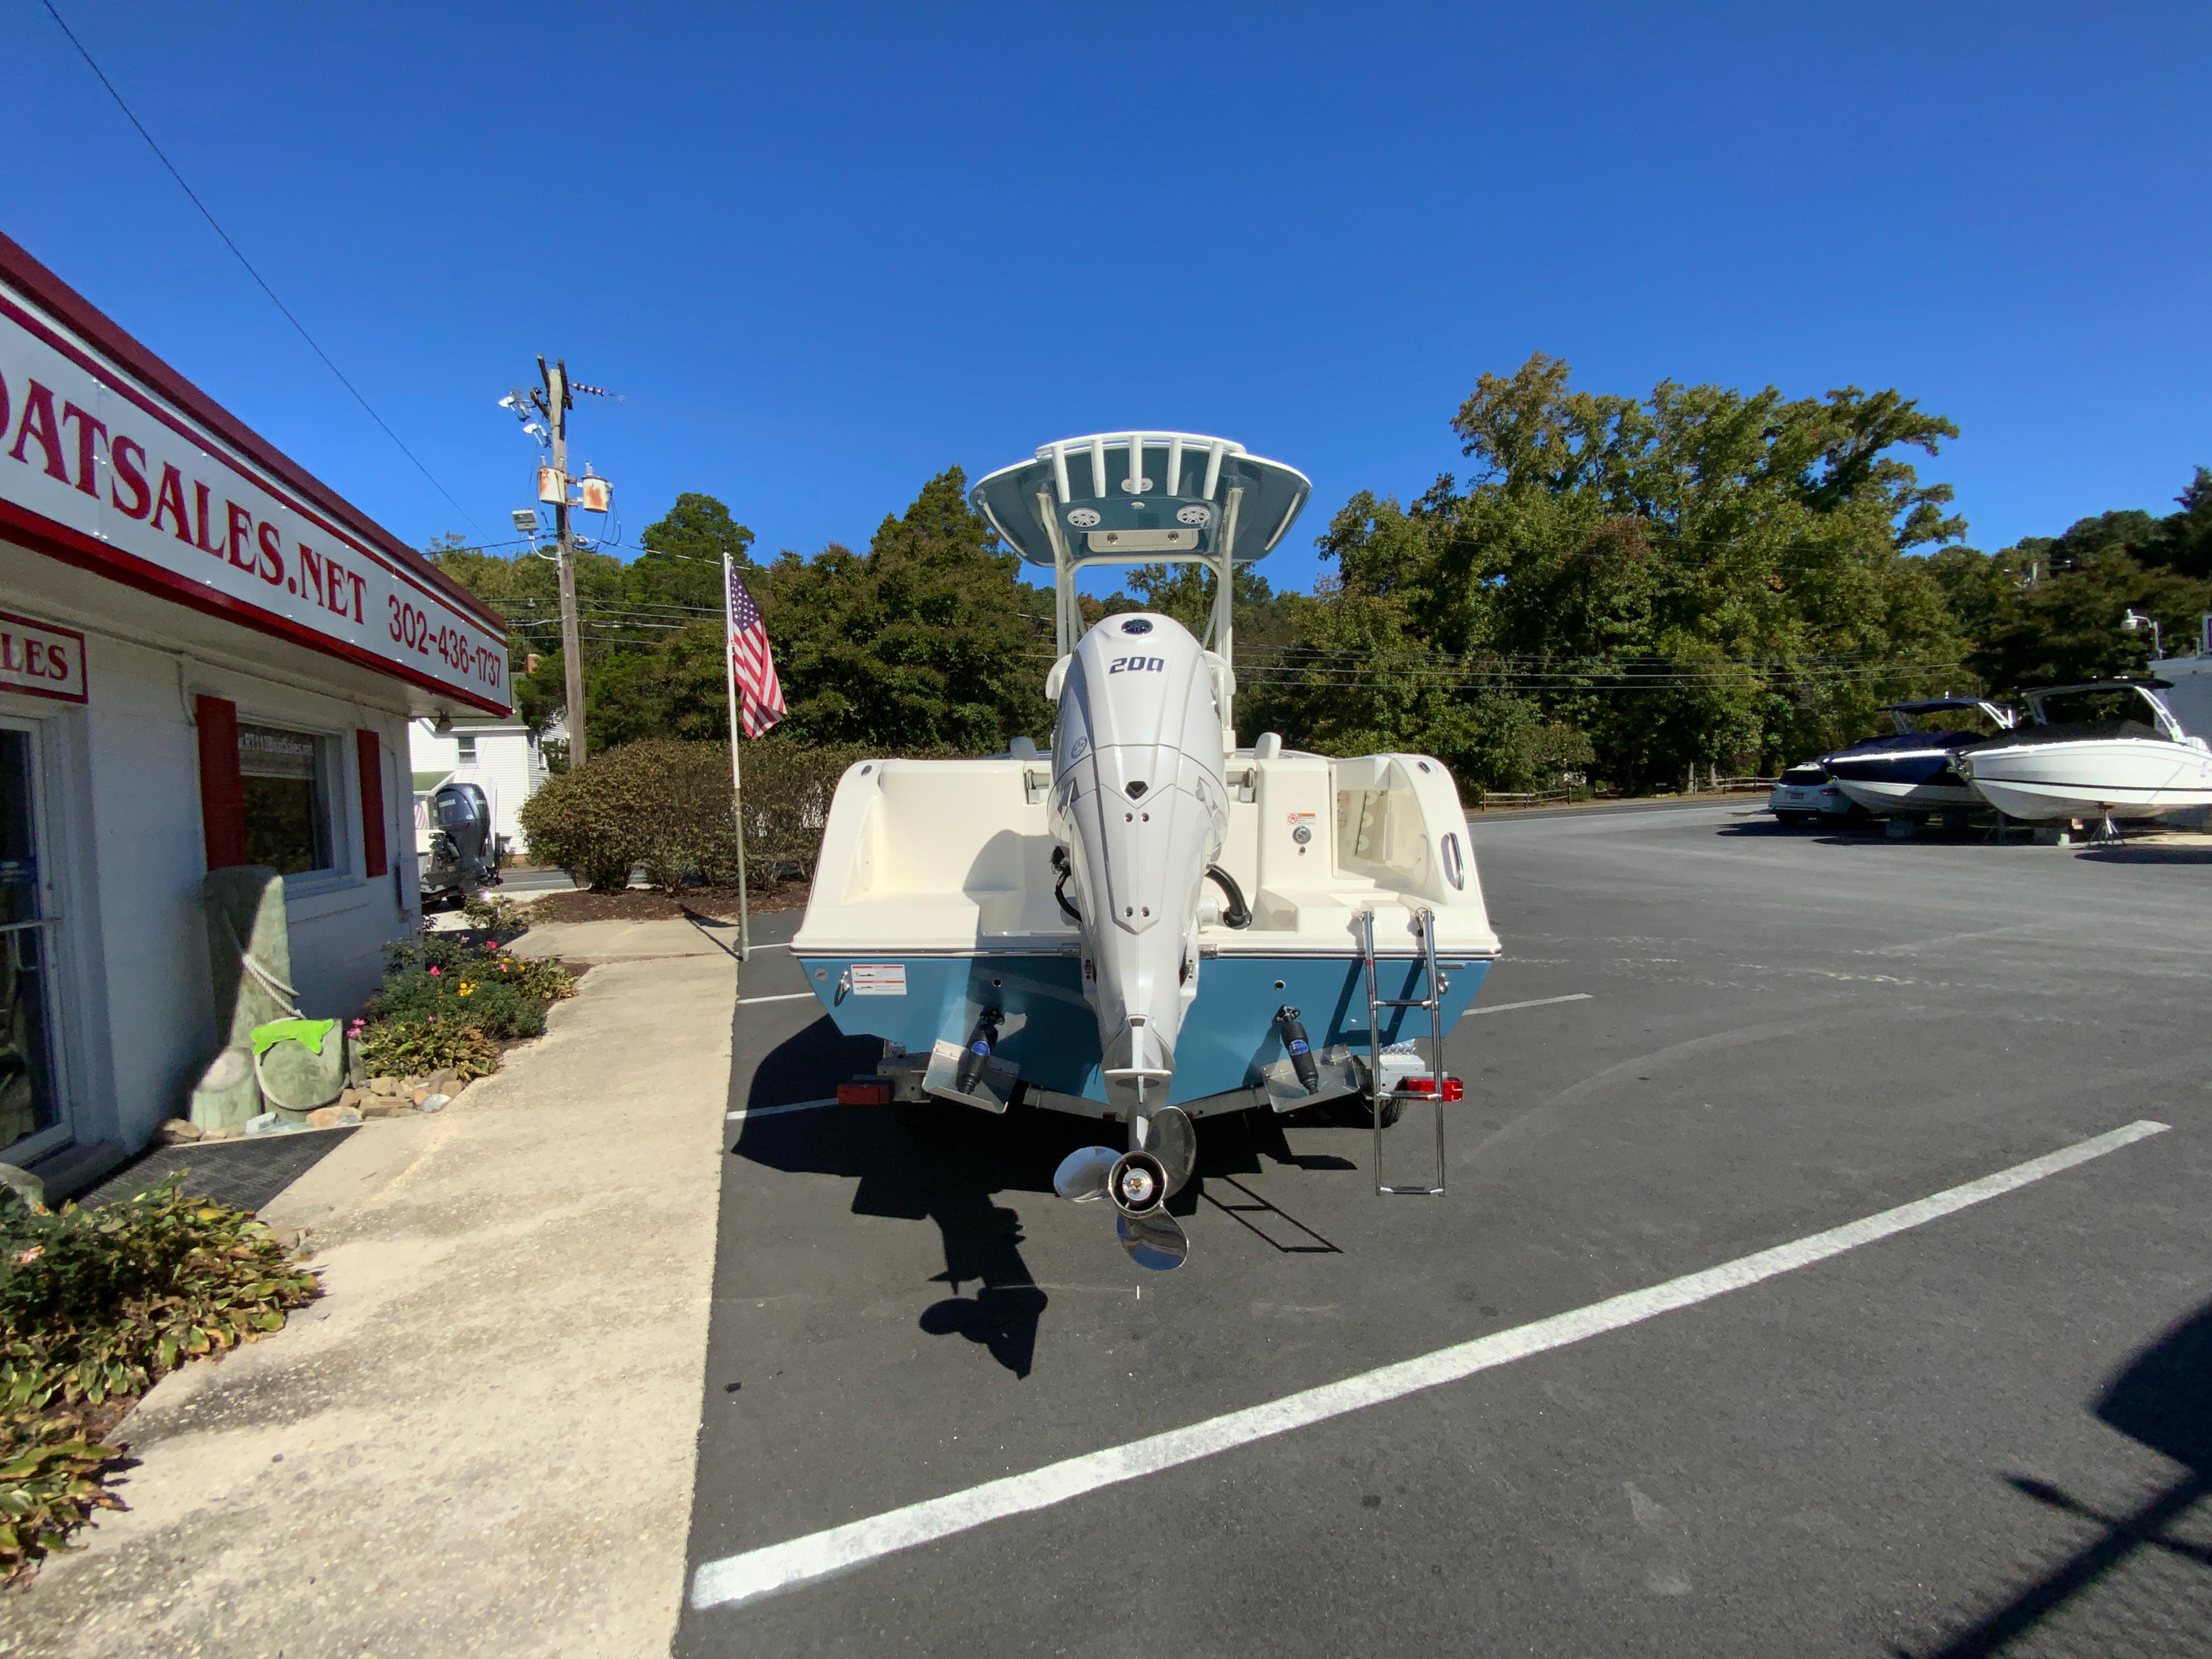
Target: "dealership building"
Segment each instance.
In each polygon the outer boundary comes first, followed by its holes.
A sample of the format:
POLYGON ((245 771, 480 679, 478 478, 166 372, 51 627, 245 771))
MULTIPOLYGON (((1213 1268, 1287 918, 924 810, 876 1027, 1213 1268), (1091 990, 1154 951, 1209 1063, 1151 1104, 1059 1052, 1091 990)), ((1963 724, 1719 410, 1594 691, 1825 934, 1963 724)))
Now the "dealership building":
POLYGON ((185 1107, 194 1081, 221 1046, 200 888, 209 869, 258 864, 282 872, 296 1000, 311 1017, 351 1015, 376 986, 384 945, 417 921, 410 720, 509 712, 503 624, 495 614, 206 396, 6 237, 0 236, 0 1161, 29 1168, 65 1192, 139 1148, 185 1107))

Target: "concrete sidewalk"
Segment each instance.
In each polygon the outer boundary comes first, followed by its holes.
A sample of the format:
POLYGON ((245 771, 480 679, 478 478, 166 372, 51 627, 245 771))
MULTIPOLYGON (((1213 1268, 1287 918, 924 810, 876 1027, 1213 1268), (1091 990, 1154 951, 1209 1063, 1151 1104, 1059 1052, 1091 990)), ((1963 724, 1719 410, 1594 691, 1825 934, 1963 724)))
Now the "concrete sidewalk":
POLYGON ((714 945, 627 962, 551 926, 532 933, 532 949, 599 960, 577 998, 554 1009, 550 1031, 441 1114, 367 1125, 270 1206, 268 1219, 309 1228, 327 1294, 270 1340, 165 1379, 120 1431, 142 1463, 120 1489, 131 1510, 106 1517, 0 1613, 0 1653, 106 1656, 163 1652, 216 1656, 643 1656, 665 1653, 680 1603, 711 1286, 736 967, 714 945))

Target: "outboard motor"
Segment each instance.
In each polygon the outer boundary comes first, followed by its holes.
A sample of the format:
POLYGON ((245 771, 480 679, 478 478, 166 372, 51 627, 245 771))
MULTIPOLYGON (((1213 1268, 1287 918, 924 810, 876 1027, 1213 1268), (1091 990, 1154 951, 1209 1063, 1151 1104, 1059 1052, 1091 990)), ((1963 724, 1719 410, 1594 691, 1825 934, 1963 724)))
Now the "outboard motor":
POLYGON ((1111 616, 1090 630, 1069 659, 1060 685, 1053 759, 1052 830, 1067 850, 1085 953, 1085 991, 1097 1020, 1109 1098, 1126 1121, 1140 1121, 1165 1104, 1182 1021, 1198 989, 1198 909, 1207 869, 1220 855, 1228 825, 1223 724, 1215 694, 1215 663, 1181 624, 1164 616, 1141 613, 1111 616))

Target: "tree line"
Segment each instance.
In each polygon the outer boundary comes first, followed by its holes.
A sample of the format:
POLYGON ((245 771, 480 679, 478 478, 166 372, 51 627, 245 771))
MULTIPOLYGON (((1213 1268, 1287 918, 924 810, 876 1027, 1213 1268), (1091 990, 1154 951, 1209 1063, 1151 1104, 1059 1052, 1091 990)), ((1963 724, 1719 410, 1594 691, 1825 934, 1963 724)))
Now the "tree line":
MULTIPOLYGON (((1510 375, 1485 374, 1450 421, 1470 465, 1407 502, 1361 490, 1317 538, 1327 570, 1311 595, 1276 592, 1255 568, 1240 569, 1235 599, 1239 732, 1278 730, 1291 744, 1339 754, 1404 749, 1439 755, 1469 787, 1521 790, 1575 776, 1631 789, 1679 781, 1691 767, 1765 772, 1882 729, 1884 703, 1948 690, 1991 691, 2143 668, 2150 640, 2118 628, 2127 608, 2159 617, 2172 641, 2212 609, 2212 473, 2199 467, 2171 514, 2113 511, 1989 555, 1969 547, 1948 484, 1922 482, 1913 456, 1935 458, 1958 428, 1895 391, 1844 387, 1817 398, 1663 382, 1642 398, 1580 391, 1565 363, 1538 354, 1510 375)), ((600 550, 579 555, 578 582, 594 748, 656 736, 714 739, 726 732, 720 560, 728 552, 761 605, 790 710, 781 739, 912 753, 989 751, 1018 732, 1048 740, 1053 716, 1040 688, 1053 656, 1052 599, 967 503, 965 473, 952 466, 878 526, 867 547, 753 559, 754 535, 712 495, 683 494, 628 562, 600 550)), ((562 682, 554 566, 531 553, 506 557, 447 538, 429 555, 509 618, 519 712, 540 725, 559 709, 562 682)), ((1146 566, 1085 614, 1152 608, 1202 631, 1214 579, 1198 566, 1146 566)))

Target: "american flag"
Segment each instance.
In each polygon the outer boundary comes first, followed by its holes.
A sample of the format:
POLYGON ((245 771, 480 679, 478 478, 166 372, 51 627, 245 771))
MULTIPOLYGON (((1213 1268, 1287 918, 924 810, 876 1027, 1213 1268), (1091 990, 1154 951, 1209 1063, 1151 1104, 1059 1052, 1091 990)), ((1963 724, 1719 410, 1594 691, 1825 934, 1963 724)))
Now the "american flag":
POLYGON ((757 606, 733 567, 727 575, 726 614, 730 652, 741 707, 743 728, 747 737, 757 737, 785 718, 787 709, 769 648, 769 642, 757 606))

